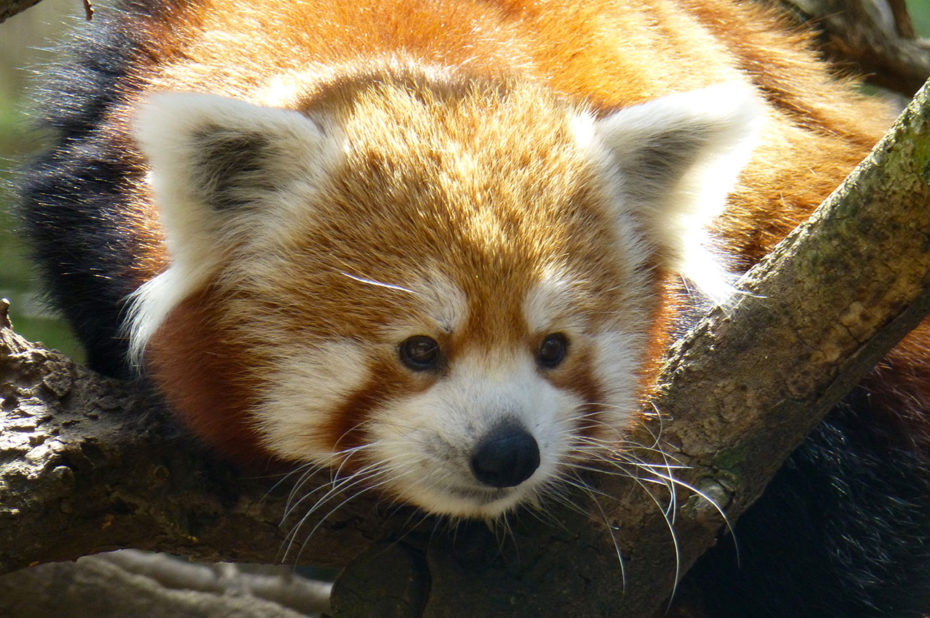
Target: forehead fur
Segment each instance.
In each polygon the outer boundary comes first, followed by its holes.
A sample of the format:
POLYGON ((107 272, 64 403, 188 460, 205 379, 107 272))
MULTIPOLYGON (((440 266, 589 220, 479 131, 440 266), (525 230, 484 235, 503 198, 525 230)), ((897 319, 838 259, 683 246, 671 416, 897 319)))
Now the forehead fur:
POLYGON ((273 281, 263 292, 264 300, 278 306, 313 307, 296 317, 301 332, 364 337, 374 325, 394 322, 397 316, 433 318, 438 304, 447 321, 462 325, 472 339, 517 335, 526 322, 526 294, 551 272, 570 273, 604 301, 613 304, 618 282, 631 275, 617 255, 607 200, 577 136, 576 121, 581 111, 530 84, 439 81, 404 76, 395 80, 360 80, 351 87, 340 83, 337 94, 317 93, 304 105, 314 113, 328 116, 344 135, 344 155, 314 207, 314 223, 288 234, 274 267, 273 281), (456 300, 423 303, 423 288, 437 288, 435 295, 456 300), (458 308, 464 298, 470 307, 466 325, 458 308))

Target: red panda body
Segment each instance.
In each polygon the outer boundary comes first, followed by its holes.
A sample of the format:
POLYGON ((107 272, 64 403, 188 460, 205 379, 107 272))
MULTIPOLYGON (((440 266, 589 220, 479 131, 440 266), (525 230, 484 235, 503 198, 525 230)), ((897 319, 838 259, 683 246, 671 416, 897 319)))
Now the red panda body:
MULTIPOLYGON (((867 153, 891 120, 884 108, 834 79, 806 48, 804 37, 786 32, 775 18, 754 6, 720 0, 600 2, 307 2, 133 2, 82 47, 49 90, 48 114, 60 141, 27 172, 21 193, 35 246, 55 298, 82 336, 94 368, 128 376, 132 361, 188 426, 223 453, 241 461, 311 463, 349 470, 387 495, 443 515, 491 518, 545 494, 564 476, 566 466, 618 441, 632 422, 668 338, 698 299, 677 292, 682 275, 712 300, 724 300, 733 274, 747 269, 811 211, 867 153)), ((929 607, 930 476, 921 471, 928 449, 923 414, 930 404, 925 328, 920 328, 863 387, 875 397, 852 395, 796 456, 737 533, 750 558, 737 570, 721 552, 702 561, 692 577, 708 589, 710 615, 917 615, 929 607), (846 482, 875 489, 874 509, 844 491, 827 510, 823 494, 846 482), (774 519, 806 546, 769 554, 774 519), (817 575, 795 578, 792 568, 818 560, 817 575)))

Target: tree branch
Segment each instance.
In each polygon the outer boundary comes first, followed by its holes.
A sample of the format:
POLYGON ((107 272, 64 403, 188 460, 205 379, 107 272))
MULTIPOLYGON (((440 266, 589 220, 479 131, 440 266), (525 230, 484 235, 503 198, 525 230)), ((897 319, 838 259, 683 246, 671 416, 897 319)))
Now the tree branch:
POLYGON ((0 0, 0 23, 13 16, 37 4, 41 0, 0 0))
MULTIPOLYGON (((244 478, 197 447, 140 388, 102 377, 78 366, 56 352, 29 344, 10 329, 6 303, 0 303, 0 573, 41 562, 73 559, 79 556, 120 547, 159 549, 204 560, 275 561, 285 539, 279 525, 286 493, 270 491, 274 478, 244 478)), ((347 508, 325 526, 307 549, 317 563, 342 565, 368 545, 364 533, 378 534, 380 526, 371 512, 361 514, 347 508), (372 520, 366 525, 349 525, 353 519, 372 520), (328 532, 324 528, 348 528, 340 533, 328 532)))
POLYGON ((0 577, 0 616, 149 616, 155 610, 159 616, 194 616, 223 618, 257 616, 264 618, 298 618, 319 615, 328 610, 329 586, 325 583, 309 581, 294 575, 283 567, 240 566, 228 563, 206 565, 188 562, 162 554, 125 550, 81 558, 75 562, 59 562, 42 565, 0 577))
MULTIPOLYGON (((9 18, 39 3, 42 0, 0 0, 0 24, 9 18)), ((94 8, 92 0, 81 0, 85 13, 85 17, 88 21, 92 20, 94 13, 94 8)))
POLYGON ((828 57, 842 66, 849 66, 854 73, 865 75, 870 83, 902 93, 910 98, 930 75, 930 41, 918 38, 903 0, 760 0, 766 4, 780 4, 788 13, 821 33, 819 45, 828 57))

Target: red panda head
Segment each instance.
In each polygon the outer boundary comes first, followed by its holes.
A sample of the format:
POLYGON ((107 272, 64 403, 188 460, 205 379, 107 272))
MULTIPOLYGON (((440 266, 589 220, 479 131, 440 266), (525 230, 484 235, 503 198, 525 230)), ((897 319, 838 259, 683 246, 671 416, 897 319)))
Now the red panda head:
POLYGON ((725 86, 671 96, 599 116, 529 83, 459 80, 453 76, 395 70, 312 84, 283 110, 206 94, 165 93, 152 96, 137 113, 135 136, 151 167, 150 181, 171 257, 170 268, 137 291, 130 323, 134 353, 156 366, 151 376, 173 406, 213 443, 228 442, 223 425, 239 414, 262 450, 284 460, 325 465, 356 472, 358 482, 437 514, 494 517, 560 483, 578 461, 621 437, 637 412, 643 362, 664 272, 681 272, 716 297, 727 289, 724 269, 703 244, 702 227, 720 208, 748 154, 758 106, 742 87, 725 86), (207 380, 222 397, 197 397, 207 380))

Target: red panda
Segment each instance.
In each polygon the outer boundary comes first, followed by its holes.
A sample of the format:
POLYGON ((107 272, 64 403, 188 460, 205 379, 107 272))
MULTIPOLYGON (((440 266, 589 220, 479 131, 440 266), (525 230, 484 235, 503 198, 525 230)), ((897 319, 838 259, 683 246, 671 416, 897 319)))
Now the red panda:
MULTIPOLYGON (((564 481, 565 467, 619 441, 635 419, 670 334, 681 328, 698 304, 726 301, 735 275, 751 266, 836 187, 891 122, 883 105, 858 95, 809 52, 804 38, 758 7, 728 0, 530 1, 511 0, 323 1, 126 0, 111 21, 95 29, 47 88, 46 114, 57 142, 25 172, 20 194, 31 238, 53 295, 84 342, 92 368, 114 375, 140 374, 193 431, 226 456, 245 463, 273 460, 353 471, 358 482, 437 515, 492 519, 544 496, 564 481), (683 277, 695 291, 689 296, 677 292, 683 277)), ((708 588, 710 615, 918 615, 929 607, 930 476, 921 469, 928 451, 900 419, 928 409, 926 329, 921 328, 790 459, 783 476, 736 531, 750 558, 738 570, 721 554, 708 556, 690 576, 708 588), (773 518, 806 542, 793 551, 770 552, 773 518), (843 484, 876 492, 871 505, 846 492, 829 501, 823 493, 843 484), (818 571, 797 578, 798 563, 818 571)))

